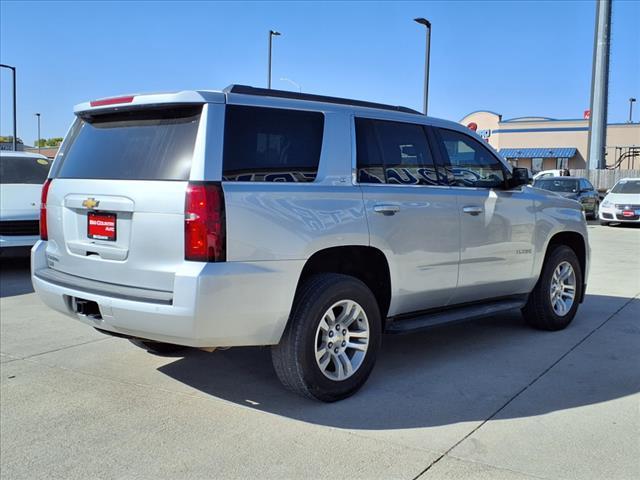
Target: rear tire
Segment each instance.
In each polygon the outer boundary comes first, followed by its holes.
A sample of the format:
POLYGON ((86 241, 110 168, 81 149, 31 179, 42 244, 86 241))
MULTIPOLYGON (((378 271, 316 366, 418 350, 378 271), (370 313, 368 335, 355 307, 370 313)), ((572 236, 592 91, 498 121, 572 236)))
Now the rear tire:
POLYGON ((272 348, 272 360, 277 376, 287 389, 304 396, 325 402, 333 402, 351 396, 365 383, 373 368, 380 345, 382 328, 379 309, 375 297, 367 286, 359 280, 347 275, 327 273, 310 276, 299 288, 287 326, 279 344, 272 348))
POLYGON ((179 345, 172 344, 147 340, 135 339, 129 340, 135 345, 146 350, 151 353, 158 355, 170 355, 176 353, 185 349, 186 347, 179 345))
POLYGON ((570 324, 576 313, 582 295, 583 283, 583 276, 581 267, 575 252, 569 247, 565 245, 553 245, 544 263, 540 277, 525 306, 522 310, 523 316, 528 323, 535 328, 552 331, 564 329, 570 324))

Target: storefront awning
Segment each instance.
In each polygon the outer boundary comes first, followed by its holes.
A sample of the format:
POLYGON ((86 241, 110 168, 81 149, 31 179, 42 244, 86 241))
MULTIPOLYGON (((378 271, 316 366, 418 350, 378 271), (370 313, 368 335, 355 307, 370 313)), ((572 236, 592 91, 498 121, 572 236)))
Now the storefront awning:
POLYGON ((576 147, 544 147, 542 148, 503 148, 498 151, 505 158, 572 158, 576 153, 576 147))

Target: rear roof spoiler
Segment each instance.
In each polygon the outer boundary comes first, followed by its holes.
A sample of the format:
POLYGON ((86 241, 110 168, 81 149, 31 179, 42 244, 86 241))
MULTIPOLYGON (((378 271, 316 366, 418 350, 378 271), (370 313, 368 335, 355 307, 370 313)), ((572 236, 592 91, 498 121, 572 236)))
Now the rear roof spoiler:
POLYGON ((115 111, 144 105, 181 104, 224 103, 225 99, 224 93, 216 91, 184 91, 164 93, 154 93, 122 95, 94 100, 89 102, 84 102, 79 104, 74 107, 74 113, 78 114, 83 112, 104 111, 115 111))

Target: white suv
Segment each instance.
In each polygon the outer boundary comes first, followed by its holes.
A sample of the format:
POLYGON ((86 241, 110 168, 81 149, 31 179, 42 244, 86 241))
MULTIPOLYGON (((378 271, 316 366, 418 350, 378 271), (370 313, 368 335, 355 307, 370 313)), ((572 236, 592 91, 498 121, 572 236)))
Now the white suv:
POLYGON ((233 85, 223 92, 199 91, 119 97, 81 104, 43 190, 45 214, 41 240, 32 251, 32 276, 35 289, 47 305, 107 333, 136 339, 155 351, 179 345, 207 348, 271 344, 276 374, 289 389, 319 400, 334 401, 351 395, 364 383, 373 368, 382 334, 407 332, 518 308, 530 324, 555 331, 570 324, 583 297, 589 262, 586 224, 579 203, 528 186, 526 169, 512 169, 476 135, 456 123, 430 118, 403 107, 233 85))

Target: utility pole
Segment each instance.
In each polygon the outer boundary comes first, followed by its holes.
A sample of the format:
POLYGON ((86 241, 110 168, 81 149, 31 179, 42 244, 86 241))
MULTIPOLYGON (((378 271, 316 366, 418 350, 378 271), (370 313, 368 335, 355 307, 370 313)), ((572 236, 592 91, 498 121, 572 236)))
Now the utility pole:
POLYGON ((423 18, 415 18, 414 21, 425 26, 426 28, 425 62, 424 87, 423 110, 424 115, 427 115, 428 105, 429 72, 430 64, 430 47, 431 27, 431 23, 427 19, 423 18))
POLYGON ((16 67, 4 64, 0 64, 0 67, 10 69, 12 70, 13 78, 13 151, 17 151, 17 126, 16 93, 16 67))
POLYGON ((272 77, 272 40, 274 36, 278 36, 282 35, 278 32, 270 29, 269 34, 268 59, 268 89, 271 89, 272 77))
POLYGON ((606 141, 609 66, 610 46, 611 6, 611 0, 596 0, 596 14, 595 35, 593 55, 592 76, 589 129, 587 169, 606 169, 606 163, 605 153, 606 141))
POLYGON ((40 155, 41 151, 41 140, 40 125, 40 121, 41 115, 42 114, 38 113, 33 114, 37 117, 37 122, 38 140, 37 139, 38 147, 38 152, 40 155))

